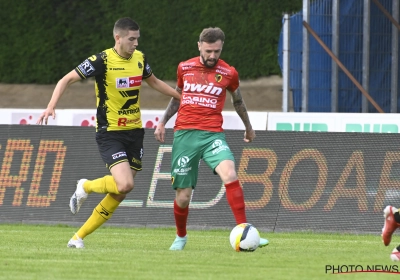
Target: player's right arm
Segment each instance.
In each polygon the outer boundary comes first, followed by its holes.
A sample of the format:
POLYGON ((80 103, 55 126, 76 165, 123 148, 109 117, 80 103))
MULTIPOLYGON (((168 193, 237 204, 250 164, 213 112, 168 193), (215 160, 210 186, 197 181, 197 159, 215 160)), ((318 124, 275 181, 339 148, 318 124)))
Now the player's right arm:
MULTIPOLYGON (((172 97, 168 105, 164 114, 158 123, 154 133, 155 137, 158 141, 163 143, 165 139, 165 125, 172 116, 176 114, 179 108, 180 104, 180 100, 173 98, 172 97)), ((182 94, 182 89, 177 86, 175 89, 180 93, 178 94, 182 94)))
POLYGON ((62 95, 65 91, 68 86, 80 80, 81 80, 81 78, 74 69, 63 77, 63 78, 59 80, 54 90, 50 101, 46 109, 40 116, 36 123, 37 124, 43 124, 43 123, 47 125, 49 116, 53 116, 52 117, 54 120, 56 116, 55 109, 57 104, 62 95))
POLYGON ((244 140, 246 142, 252 142, 256 136, 255 133, 254 129, 252 127, 245 103, 242 97, 239 87, 234 91, 232 92, 229 91, 231 95, 232 99, 232 103, 237 113, 241 119, 245 127, 244 140))

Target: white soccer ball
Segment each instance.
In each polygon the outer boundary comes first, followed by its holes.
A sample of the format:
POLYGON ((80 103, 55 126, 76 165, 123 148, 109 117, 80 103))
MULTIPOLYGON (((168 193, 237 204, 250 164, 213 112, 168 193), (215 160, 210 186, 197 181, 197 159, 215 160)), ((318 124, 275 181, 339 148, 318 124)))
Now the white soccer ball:
POLYGON ((260 242, 260 236, 258 230, 252 225, 248 223, 242 223, 233 228, 230 234, 230 242, 233 249, 238 252, 243 251, 247 252, 251 252, 255 251, 258 247, 260 242))

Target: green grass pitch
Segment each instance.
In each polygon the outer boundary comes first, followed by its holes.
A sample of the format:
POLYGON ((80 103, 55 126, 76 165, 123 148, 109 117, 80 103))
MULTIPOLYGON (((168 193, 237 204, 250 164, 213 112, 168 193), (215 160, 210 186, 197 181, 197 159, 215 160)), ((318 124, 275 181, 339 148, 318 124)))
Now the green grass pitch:
POLYGON ((250 253, 236 252, 230 247, 228 230, 188 230, 188 242, 184 251, 169 251, 168 249, 175 236, 175 228, 134 228, 102 227, 85 239, 85 249, 72 249, 65 246, 77 228, 74 227, 14 224, 0 224, 0 279, 163 279, 336 279, 400 279, 400 274, 377 272, 386 268, 393 272, 397 269, 400 273, 400 264, 389 260, 390 253, 400 240, 399 236, 394 236, 392 246, 386 247, 382 244, 380 235, 325 234, 306 232, 282 233, 261 232, 261 236, 270 239, 270 245, 250 253), (377 271, 337 274, 326 270, 329 265, 334 267, 345 266, 350 270, 350 266, 377 271))

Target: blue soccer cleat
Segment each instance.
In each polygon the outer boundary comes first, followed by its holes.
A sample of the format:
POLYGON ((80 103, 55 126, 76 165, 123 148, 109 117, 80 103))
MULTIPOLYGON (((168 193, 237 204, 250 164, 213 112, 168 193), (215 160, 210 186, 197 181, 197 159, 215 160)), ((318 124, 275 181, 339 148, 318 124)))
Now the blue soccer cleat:
POLYGON ((181 237, 177 236, 176 237, 174 241, 169 249, 174 251, 183 250, 186 244, 187 240, 187 234, 185 237, 181 237))
POLYGON ((266 239, 260 237, 259 248, 261 248, 267 246, 269 243, 270 242, 266 239))

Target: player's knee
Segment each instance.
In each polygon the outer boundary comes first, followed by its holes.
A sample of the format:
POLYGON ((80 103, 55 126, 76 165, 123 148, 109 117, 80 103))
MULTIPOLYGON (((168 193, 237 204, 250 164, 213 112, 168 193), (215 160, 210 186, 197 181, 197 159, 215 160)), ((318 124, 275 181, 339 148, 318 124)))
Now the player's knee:
POLYGON ((124 194, 126 194, 133 190, 134 186, 133 182, 127 182, 118 184, 118 189, 119 193, 124 194))
POLYGON ((190 200, 182 199, 176 199, 176 201, 177 205, 181 208, 186 208, 189 204, 190 200))
POLYGON ((184 208, 185 208, 189 205, 190 201, 190 196, 188 195, 179 195, 176 199, 176 203, 177 203, 179 207, 184 208))
POLYGON ((126 194, 110 194, 116 201, 121 202, 126 198, 126 194))
POLYGON ((232 170, 228 170, 222 174, 221 173, 221 178, 224 183, 229 183, 237 180, 238 178, 237 179, 237 174, 235 170, 233 168, 232 170))

